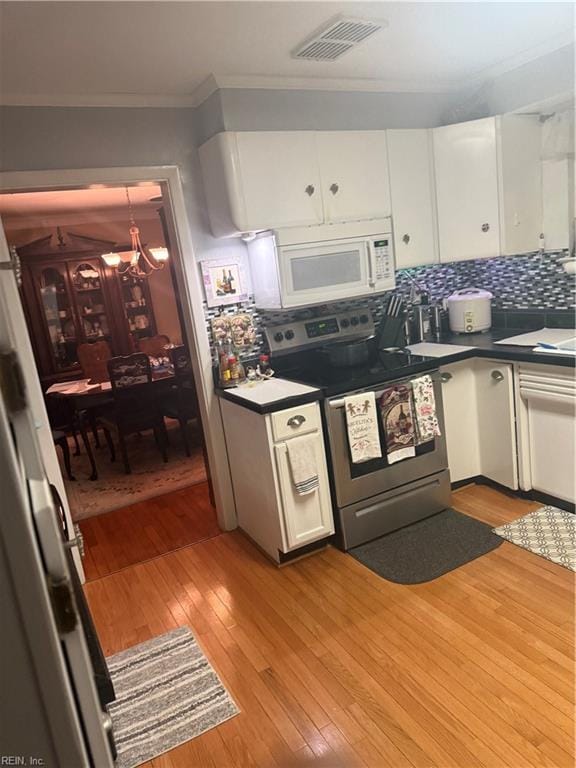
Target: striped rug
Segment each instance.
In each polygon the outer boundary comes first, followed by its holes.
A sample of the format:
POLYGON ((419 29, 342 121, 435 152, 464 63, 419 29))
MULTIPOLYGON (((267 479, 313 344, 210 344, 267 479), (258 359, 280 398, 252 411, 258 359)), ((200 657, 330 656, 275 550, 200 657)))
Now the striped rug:
POLYGON ((189 627, 180 628, 106 658, 116 694, 116 700, 108 706, 118 753, 116 768, 133 768, 193 738, 238 714, 239 710, 201 650, 189 627))

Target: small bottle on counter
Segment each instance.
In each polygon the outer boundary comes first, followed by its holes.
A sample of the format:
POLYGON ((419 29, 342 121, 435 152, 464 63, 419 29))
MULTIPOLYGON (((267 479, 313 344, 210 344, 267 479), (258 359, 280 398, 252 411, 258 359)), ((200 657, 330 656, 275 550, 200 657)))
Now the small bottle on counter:
POLYGON ((221 386, 225 387, 231 385, 231 373, 228 361, 229 356, 228 351, 223 343, 219 341, 218 347, 219 382, 221 386))
POLYGON ((259 361, 258 366, 260 376, 265 377, 269 377, 271 368, 270 367, 269 356, 265 354, 261 354, 259 357, 259 361))
POLYGON ((242 364, 235 355, 230 355, 228 358, 228 366, 230 373, 230 382, 233 384, 238 384, 245 381, 246 378, 244 368, 242 364))

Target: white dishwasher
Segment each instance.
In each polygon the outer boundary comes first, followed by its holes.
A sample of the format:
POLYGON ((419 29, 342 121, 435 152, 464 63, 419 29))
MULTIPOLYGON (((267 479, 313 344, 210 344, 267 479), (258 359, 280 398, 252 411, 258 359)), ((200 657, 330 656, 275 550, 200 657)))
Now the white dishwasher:
POLYGON ((525 490, 533 489, 573 503, 576 496, 575 468, 576 464, 576 382, 574 369, 570 367, 542 365, 519 364, 517 368, 517 379, 519 395, 518 408, 518 427, 520 447, 520 485, 525 490))

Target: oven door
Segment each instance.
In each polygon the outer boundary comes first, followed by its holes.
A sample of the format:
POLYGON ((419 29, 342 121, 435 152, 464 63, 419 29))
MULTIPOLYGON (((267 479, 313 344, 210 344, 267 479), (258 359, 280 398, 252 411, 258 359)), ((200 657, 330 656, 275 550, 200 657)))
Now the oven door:
MULTIPOLYGON (((385 453, 385 438, 380 419, 379 426, 383 457, 358 464, 351 463, 343 397, 325 400, 326 418, 333 484, 338 509, 370 498, 441 471, 447 468, 447 454, 445 441, 441 385, 438 371, 434 371, 431 375, 433 381, 437 416, 439 421, 441 436, 416 448, 416 456, 390 465, 387 461, 385 453)), ((392 381, 374 392, 377 402, 384 389, 395 384, 410 384, 410 379, 405 378, 392 381)), ((367 389, 361 391, 375 391, 367 389)))
POLYGON ((371 263, 367 240, 363 238, 338 240, 324 243, 284 246, 278 248, 279 267, 283 307, 292 307, 334 301, 368 294, 374 292, 371 275, 371 263))

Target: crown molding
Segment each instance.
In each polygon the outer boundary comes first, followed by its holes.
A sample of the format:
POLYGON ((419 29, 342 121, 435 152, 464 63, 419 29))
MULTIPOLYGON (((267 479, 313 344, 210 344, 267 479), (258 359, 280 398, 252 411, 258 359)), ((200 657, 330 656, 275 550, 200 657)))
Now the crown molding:
POLYGON ((439 93, 450 93, 461 89, 464 83, 460 80, 438 81, 433 83, 425 80, 408 80, 333 78, 285 77, 264 75, 260 76, 252 76, 221 75, 215 74, 214 79, 219 89, 245 89, 294 90, 368 92, 439 93))

